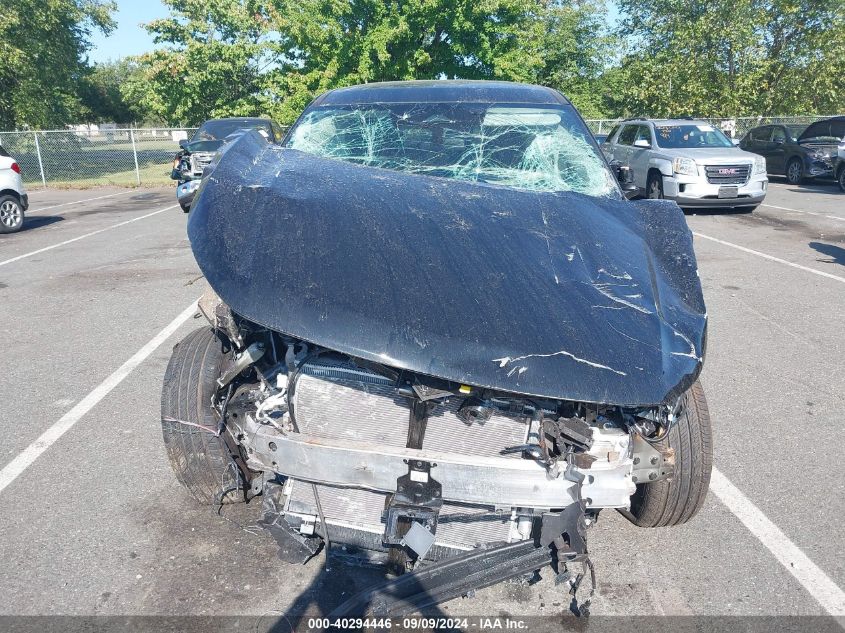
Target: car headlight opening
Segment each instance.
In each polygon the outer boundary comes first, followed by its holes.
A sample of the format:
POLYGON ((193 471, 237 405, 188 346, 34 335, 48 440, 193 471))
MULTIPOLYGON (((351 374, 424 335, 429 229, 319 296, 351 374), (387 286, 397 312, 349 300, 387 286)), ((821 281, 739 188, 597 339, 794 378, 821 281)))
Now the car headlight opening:
POLYGON ((698 174, 697 166, 694 160, 680 157, 673 160, 673 171, 677 174, 694 176, 698 174))
POLYGON ((765 158, 761 156, 757 156, 754 160, 753 169, 753 174, 762 174, 766 173, 766 163, 765 158))

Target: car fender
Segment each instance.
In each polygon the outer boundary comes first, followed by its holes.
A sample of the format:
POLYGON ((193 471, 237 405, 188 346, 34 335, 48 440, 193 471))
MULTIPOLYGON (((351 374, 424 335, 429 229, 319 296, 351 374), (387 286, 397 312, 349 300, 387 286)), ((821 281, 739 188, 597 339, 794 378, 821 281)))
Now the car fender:
POLYGON ((659 170, 662 175, 666 177, 672 176, 673 174, 672 160, 662 156, 658 156, 650 159, 649 164, 649 170, 654 169, 659 170))

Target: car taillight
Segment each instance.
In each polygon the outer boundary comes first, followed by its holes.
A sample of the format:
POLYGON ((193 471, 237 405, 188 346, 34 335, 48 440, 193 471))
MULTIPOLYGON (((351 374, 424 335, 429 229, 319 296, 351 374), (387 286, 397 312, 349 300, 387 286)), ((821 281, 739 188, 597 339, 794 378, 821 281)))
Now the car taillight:
POLYGON ((20 166, 15 162, 14 161, 11 165, 11 169, 17 173, 20 174, 21 172, 20 166))

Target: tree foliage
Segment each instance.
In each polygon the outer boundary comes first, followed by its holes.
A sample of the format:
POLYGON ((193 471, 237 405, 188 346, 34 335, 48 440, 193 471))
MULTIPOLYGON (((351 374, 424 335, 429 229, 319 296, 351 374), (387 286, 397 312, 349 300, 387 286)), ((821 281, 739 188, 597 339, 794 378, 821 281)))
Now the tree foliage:
POLYGON ((147 118, 147 113, 142 106, 125 98, 122 91, 122 86, 131 81, 141 72, 138 63, 131 59, 124 59, 96 64, 85 76, 79 88, 83 106, 82 120, 88 123, 111 122, 121 124, 144 122, 147 118))
POLYGON ((25 126, 46 128, 63 125, 67 122, 80 119, 85 111, 80 90, 89 68, 86 54, 90 47, 90 35, 95 30, 110 31, 114 25, 111 15, 115 8, 114 2, 95 0, 9 0, 0 2, 0 122, 0 129, 13 129, 25 126))
POLYGON ((625 16, 621 34, 630 44, 631 49, 621 65, 624 77, 615 107, 630 113, 657 115, 691 114, 698 116, 720 116, 817 113, 845 111, 845 11, 840 0, 619 0, 625 16))
POLYGON ((157 47, 136 59, 89 66, 86 56, 93 30, 110 31, 115 3, 104 0, 16 0, 0 3, 0 128, 59 126, 82 121, 149 121, 194 125, 207 118, 234 115, 268 115, 290 123, 315 95, 335 87, 375 81, 442 78, 495 79, 532 82, 560 89, 589 118, 624 114, 722 116, 845 112, 845 13, 839 0, 616 0, 623 21, 615 31, 609 27, 606 4, 581 0, 164 0, 170 15, 147 25, 157 47))
POLYGON ((171 9, 171 17, 147 25, 157 42, 165 46, 139 58, 143 72, 124 87, 124 95, 172 124, 196 123, 211 116, 268 113, 283 122, 291 122, 313 97, 330 88, 374 81, 449 78, 543 81, 565 89, 574 85, 586 105, 596 109, 584 82, 594 79, 601 64, 600 10, 561 0, 216 0, 165 0, 171 9), (556 67, 564 44, 574 56, 561 68, 556 67))
POLYGON ((170 8, 171 16, 153 21, 146 27, 160 47, 138 58, 142 71, 125 83, 123 93, 127 100, 136 103, 151 116, 176 125, 195 124, 212 117, 263 114, 272 98, 267 91, 268 69, 273 63, 268 47, 269 39, 267 15, 262 3, 251 0, 163 0, 170 8))

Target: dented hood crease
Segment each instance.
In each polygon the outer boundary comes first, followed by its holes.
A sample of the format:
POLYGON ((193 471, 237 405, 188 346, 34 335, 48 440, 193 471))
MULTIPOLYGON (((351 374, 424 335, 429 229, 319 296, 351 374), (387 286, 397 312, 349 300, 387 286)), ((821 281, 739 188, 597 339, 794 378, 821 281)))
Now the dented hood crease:
POLYGON ((629 406, 647 406, 672 401, 696 379, 701 367, 706 331, 706 315, 690 233, 681 210, 672 202, 596 198, 568 192, 542 193, 364 167, 273 146, 252 132, 227 147, 202 186, 189 218, 188 231, 195 257, 210 285, 235 312, 261 325, 349 355, 461 383, 534 396, 629 406))

